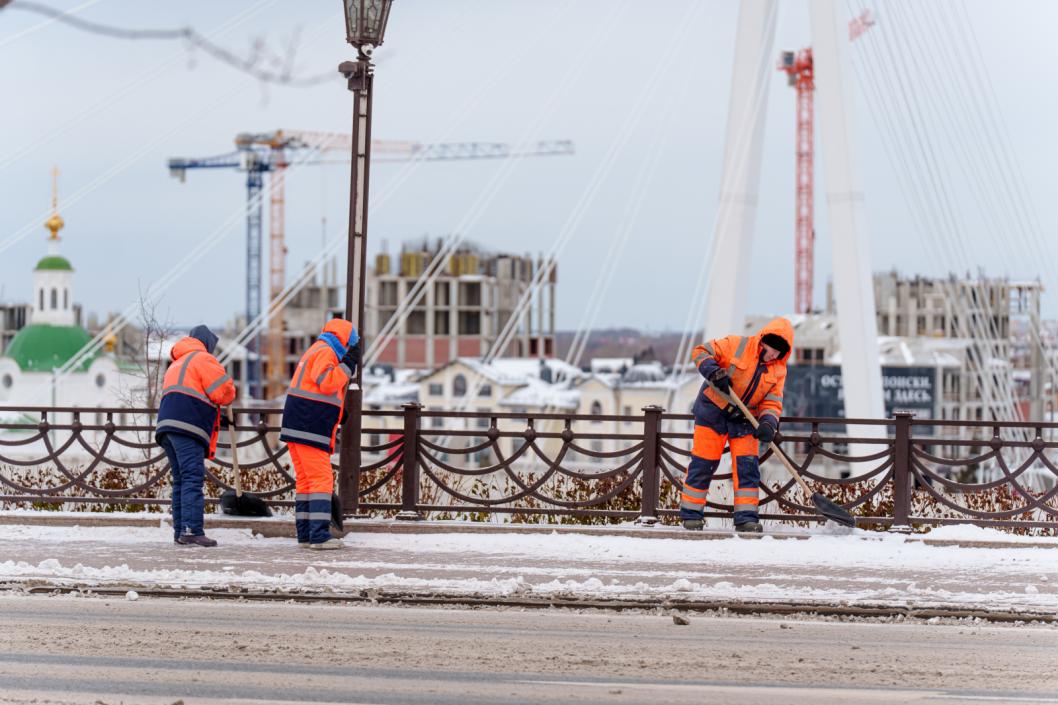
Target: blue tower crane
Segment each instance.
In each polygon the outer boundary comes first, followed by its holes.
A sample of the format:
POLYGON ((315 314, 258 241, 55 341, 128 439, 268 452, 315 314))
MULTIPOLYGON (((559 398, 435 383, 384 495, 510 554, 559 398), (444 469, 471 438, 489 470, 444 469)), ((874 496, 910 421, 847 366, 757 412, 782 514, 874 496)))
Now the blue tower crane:
MULTIPOLYGON (((204 158, 173 158, 168 161, 170 174, 184 182, 188 169, 237 169, 246 173, 247 196, 246 207, 246 269, 245 308, 247 323, 255 320, 261 313, 261 274, 262 262, 261 253, 263 234, 263 174, 275 170, 276 159, 274 150, 260 147, 246 147, 227 154, 204 158)), ((259 330, 249 341, 245 375, 248 396, 252 398, 262 398, 261 334, 259 330)))
MULTIPOLYGON (((263 216, 263 175, 271 171, 275 180, 272 190, 273 207, 271 229, 272 247, 271 296, 276 297, 283 288, 284 270, 283 194, 283 174, 293 154, 305 150, 314 151, 302 164, 321 164, 336 163, 320 158, 324 152, 350 152, 349 136, 344 134, 281 130, 271 133, 244 133, 236 136, 237 151, 204 158, 173 158, 168 161, 170 174, 183 182, 190 169, 235 169, 246 173, 247 192, 246 213, 246 312, 248 325, 261 315, 263 216)), ((375 140, 373 161, 383 162, 472 160, 517 158, 531 156, 573 155, 574 147, 570 140, 540 141, 532 144, 515 146, 504 143, 470 142, 424 144, 416 142, 375 140)), ((262 364, 262 336, 258 328, 248 343, 246 391, 251 398, 264 399, 265 385, 262 364)), ((269 336, 269 386, 273 396, 281 393, 280 381, 283 377, 282 321, 273 315, 269 336)))

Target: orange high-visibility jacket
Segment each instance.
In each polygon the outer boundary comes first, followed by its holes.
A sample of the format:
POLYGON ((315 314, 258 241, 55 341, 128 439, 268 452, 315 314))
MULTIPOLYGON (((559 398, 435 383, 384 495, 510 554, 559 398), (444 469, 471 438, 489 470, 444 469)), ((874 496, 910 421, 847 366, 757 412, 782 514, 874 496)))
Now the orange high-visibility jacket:
MULTIPOLYGON (((759 418, 763 415, 772 415, 777 423, 782 414, 784 386, 787 371, 786 363, 793 349, 794 333, 791 323, 786 318, 778 317, 769 322, 756 335, 748 336, 733 335, 713 340, 694 348, 692 355, 695 364, 707 379, 715 369, 725 369, 732 380, 731 392, 740 397, 755 417, 759 418), (789 347, 785 354, 766 364, 762 374, 756 375, 760 359, 761 339, 766 334, 778 335, 786 341, 789 347)), ((708 384, 703 384, 702 392, 709 401, 721 408, 727 407, 727 402, 708 384)))
POLYGON ((215 452, 220 418, 220 407, 231 403, 236 397, 235 386, 225 369, 198 338, 188 336, 177 342, 170 352, 173 361, 165 373, 155 434, 176 433, 192 437, 204 443, 208 449, 207 457, 212 458, 215 452))
POLYGON ((332 318, 324 327, 320 337, 303 355, 296 369, 285 401, 280 438, 289 443, 298 443, 333 452, 336 434, 340 424, 344 404, 346 388, 355 372, 341 361, 348 347, 357 343, 358 335, 350 321, 332 318))

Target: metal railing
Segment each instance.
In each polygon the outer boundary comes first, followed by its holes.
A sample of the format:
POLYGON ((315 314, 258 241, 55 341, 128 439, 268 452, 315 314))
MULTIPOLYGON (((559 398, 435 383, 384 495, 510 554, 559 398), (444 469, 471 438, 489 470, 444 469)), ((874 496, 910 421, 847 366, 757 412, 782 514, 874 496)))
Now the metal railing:
MULTIPOLYGON (((341 469, 360 493, 342 499, 347 513, 415 519, 424 517, 486 520, 610 522, 632 520, 648 523, 676 518, 682 477, 690 457, 694 418, 650 406, 631 416, 432 411, 408 403, 399 411, 367 411, 364 415, 361 468, 341 469)), ((863 526, 905 527, 965 522, 1016 529, 1058 529, 1058 443, 1052 440, 1058 424, 934 420, 898 414, 889 419, 786 418, 779 440, 811 486, 845 506, 863 526)), ((0 408, 0 503, 8 507, 108 506, 131 509, 169 503, 169 467, 153 436, 154 409, 44 407, 0 408)), ((235 429, 244 486, 276 506, 291 506, 295 481, 285 445, 278 441, 280 409, 239 408, 235 429)), ((820 521, 809 500, 767 451, 762 456, 761 518, 804 523, 820 521)), ((222 441, 216 458, 207 463, 207 496, 214 497, 233 484, 232 465, 222 441)), ((715 477, 706 514, 729 519, 733 507, 723 491, 731 475, 725 462, 715 477)))

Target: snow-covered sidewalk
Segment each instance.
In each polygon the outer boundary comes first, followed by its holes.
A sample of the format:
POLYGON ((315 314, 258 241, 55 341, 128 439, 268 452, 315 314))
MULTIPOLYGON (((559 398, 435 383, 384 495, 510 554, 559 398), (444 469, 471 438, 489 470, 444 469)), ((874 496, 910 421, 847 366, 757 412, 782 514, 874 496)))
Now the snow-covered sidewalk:
POLYGON ((1023 539, 996 531, 965 526, 937 529, 927 538, 974 543, 970 546, 928 544, 919 538, 855 530, 851 535, 812 534, 795 540, 765 536, 758 540, 723 535, 707 541, 668 529, 656 529, 668 539, 643 537, 641 532, 541 533, 462 533, 426 526, 410 533, 377 521, 370 530, 348 534, 343 551, 318 553, 297 548, 292 538, 263 538, 246 529, 212 529, 209 533, 221 543, 214 550, 173 546, 169 526, 0 526, 0 584, 233 590, 253 592, 508 597, 593 600, 786 602, 800 604, 938 608, 1058 614, 1058 539, 1023 539))

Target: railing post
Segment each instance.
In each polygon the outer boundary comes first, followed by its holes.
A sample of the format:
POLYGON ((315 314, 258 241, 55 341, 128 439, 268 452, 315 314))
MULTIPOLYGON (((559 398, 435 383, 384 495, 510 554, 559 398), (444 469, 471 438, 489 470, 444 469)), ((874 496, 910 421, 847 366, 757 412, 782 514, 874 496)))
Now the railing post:
POLYGON ((345 403, 348 417, 341 427, 339 442, 339 493, 342 504, 343 516, 357 516, 361 514, 359 493, 362 461, 362 414, 361 389, 347 391, 345 403))
POLYGON ((402 507, 396 518, 401 520, 417 521, 423 518, 417 509, 419 496, 418 433, 423 405, 412 402, 402 405, 404 412, 404 425, 402 471, 402 507))
POLYGON ((641 525, 652 526, 658 522, 657 509, 660 487, 659 436, 661 428, 661 416, 664 410, 660 405, 649 405, 643 408, 644 414, 644 445, 641 480, 641 500, 640 515, 636 522, 641 525))
POLYGON ((915 414, 908 412, 896 412, 894 416, 895 424, 893 478, 893 496, 894 502, 892 530, 903 533, 911 532, 910 520, 911 504, 911 483, 912 479, 911 464, 911 421, 915 414))

